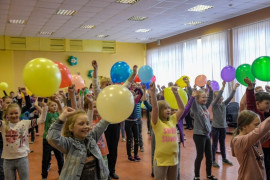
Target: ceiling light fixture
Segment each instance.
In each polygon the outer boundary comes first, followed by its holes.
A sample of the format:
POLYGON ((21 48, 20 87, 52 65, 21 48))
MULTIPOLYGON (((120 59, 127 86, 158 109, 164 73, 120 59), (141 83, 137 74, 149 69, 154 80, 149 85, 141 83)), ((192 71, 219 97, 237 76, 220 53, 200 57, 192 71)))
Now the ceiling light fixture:
POLYGON ((95 28, 95 25, 81 25, 80 28, 87 29, 91 29, 95 28))
POLYGON ((131 17, 127 20, 134 21, 142 21, 147 19, 147 17, 137 16, 133 16, 131 17))
POLYGON ((134 4, 138 2, 140 0, 117 0, 114 2, 118 3, 127 4, 134 4))
POLYGON ((110 35, 96 35, 96 37, 101 38, 105 38, 109 36, 110 35))
POLYGON ((145 33, 151 31, 151 29, 139 29, 134 32, 138 32, 145 33))
POLYGON ((10 19, 9 18, 8 23, 13 24, 26 24, 26 20, 14 19, 10 19))
POLYGON ((54 33, 52 32, 39 32, 39 34, 44 35, 52 35, 54 33))
POLYGON ((205 5, 198 5, 193 7, 189 9, 188 10, 188 11, 201 12, 203 12, 209 9, 213 8, 213 6, 205 5))
POLYGON ((191 21, 191 22, 184 24, 187 25, 198 25, 203 23, 205 22, 197 21, 191 21))
POLYGON ((74 10, 73 10, 60 9, 55 13, 58 15, 74 16, 78 11, 74 10))

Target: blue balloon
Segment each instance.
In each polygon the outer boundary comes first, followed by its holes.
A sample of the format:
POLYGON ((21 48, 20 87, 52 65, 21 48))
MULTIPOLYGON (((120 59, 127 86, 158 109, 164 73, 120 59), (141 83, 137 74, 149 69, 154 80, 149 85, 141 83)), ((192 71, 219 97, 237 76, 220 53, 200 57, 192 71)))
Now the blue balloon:
POLYGON ((126 81, 129 77, 131 72, 130 73, 130 68, 128 64, 126 62, 120 61, 118 62, 117 62, 112 66, 110 74, 111 75, 111 79, 113 83, 121 83, 126 81))
POLYGON ((146 65, 142 66, 139 70, 138 74, 140 79, 142 83, 148 83, 150 80, 151 82, 151 80, 153 76, 153 70, 150 66, 146 65))
POLYGON ((148 88, 149 90, 149 84, 150 86, 151 81, 150 81, 146 83, 141 83, 141 85, 145 84, 147 90, 148 88))

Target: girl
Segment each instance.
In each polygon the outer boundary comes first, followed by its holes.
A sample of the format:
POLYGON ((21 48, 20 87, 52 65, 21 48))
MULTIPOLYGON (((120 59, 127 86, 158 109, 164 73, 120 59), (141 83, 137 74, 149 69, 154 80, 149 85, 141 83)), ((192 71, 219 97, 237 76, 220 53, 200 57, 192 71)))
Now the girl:
POLYGON ((69 107, 64 109, 63 113, 60 115, 58 120, 50 127, 47 138, 48 142, 54 147, 66 155, 65 162, 62 171, 60 175, 59 180, 84 180, 88 179, 95 180, 107 180, 109 173, 108 169, 106 166, 99 149, 97 143, 96 143, 109 124, 107 121, 103 120, 100 121, 92 131, 90 127, 90 122, 85 112, 80 110, 76 111, 69 107), (61 135, 61 131, 64 123, 63 136, 61 135))
POLYGON ((54 96, 53 99, 55 100, 53 101, 50 100, 48 103, 49 113, 48 111, 47 115, 44 128, 43 139, 43 146, 42 165, 42 179, 45 180, 47 179, 49 166, 50 166, 51 156, 51 151, 53 151, 55 156, 57 160, 58 168, 58 172, 60 175, 64 162, 63 155, 61 152, 54 148, 47 142, 46 137, 48 133, 48 131, 51 125, 58 119, 59 115, 62 111, 62 108, 60 100, 54 96), (60 111, 58 113, 58 108, 59 110, 60 111))
MULTIPOLYGON (((206 163, 207 179, 210 180, 217 180, 217 178, 213 176, 211 171, 212 163, 212 156, 210 134, 211 130, 211 126, 209 116, 208 108, 210 105, 213 99, 213 91, 209 81, 208 80, 207 85, 209 89, 209 97, 207 98, 205 91, 202 89, 198 90, 198 95, 196 99, 192 105, 191 110, 194 116, 194 126, 193 139, 195 143, 196 147, 197 155, 195 161, 195 175, 194 180, 199 180, 200 178, 200 170, 201 162, 203 158, 203 154, 205 153, 206 159, 206 163)), ((191 96, 192 91, 191 88, 192 87, 188 87, 188 91, 191 96)))
POLYGON ((18 172, 20 180, 29 180, 29 164, 27 156, 30 151, 29 149, 28 134, 28 129, 36 125, 44 122, 47 112, 47 107, 43 102, 42 112, 40 117, 36 121, 26 120, 20 121, 19 117, 20 117, 21 112, 20 108, 18 104, 13 103, 7 106, 6 111, 3 116, 4 120, 0 122, 0 129, 2 133, 3 139, 3 145, 4 143, 2 157, 4 160, 4 170, 5 178, 12 180, 16 178, 16 171, 18 172))
POLYGON ((219 166, 216 161, 215 158, 217 146, 218 141, 219 141, 223 162, 230 165, 234 165, 226 158, 225 144, 226 132, 226 128, 228 127, 226 121, 226 107, 232 99, 233 98, 236 91, 237 87, 239 87, 239 83, 236 83, 229 97, 224 101, 222 96, 226 83, 227 82, 223 81, 223 85, 220 91, 215 91, 214 94, 215 98, 212 104, 213 119, 212 126, 212 136, 213 140, 212 149, 212 166, 215 167, 219 168, 219 166))
POLYGON ((243 110, 239 115, 237 122, 237 128, 233 136, 231 141, 231 145, 232 155, 237 158, 238 162, 240 166, 238 172, 238 180, 266 180, 266 174, 264 164, 264 156, 261 144, 266 141, 270 139, 270 118, 268 118, 260 124, 260 119, 258 115, 254 112, 247 110, 243 110))
POLYGON ((179 108, 175 114, 171 116, 171 109, 169 105, 166 101, 161 101, 157 102, 156 91, 155 83, 151 82, 149 86, 149 92, 151 97, 152 105, 152 126, 155 136, 155 142, 156 144, 154 156, 154 174, 155 180, 164 180, 165 178, 168 180, 175 180, 177 177, 178 153, 179 150, 177 133, 176 126, 178 120, 183 113, 184 109, 184 105, 177 91, 177 88, 173 87, 172 86, 172 90, 175 96, 179 108))

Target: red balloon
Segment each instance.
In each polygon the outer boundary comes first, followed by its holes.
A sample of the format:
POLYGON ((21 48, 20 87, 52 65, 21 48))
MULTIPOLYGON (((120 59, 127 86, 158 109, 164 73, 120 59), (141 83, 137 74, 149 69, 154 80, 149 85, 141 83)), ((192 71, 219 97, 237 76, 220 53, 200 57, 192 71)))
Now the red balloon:
POLYGON ((61 83, 59 88, 62 88, 70 86, 72 83, 72 76, 67 66, 60 62, 54 61, 55 65, 56 63, 61 73, 61 83))
POLYGON ((135 77, 134 82, 141 82, 140 77, 139 79, 138 73, 135 77))
POLYGON ((85 87, 85 84, 83 78, 79 75, 72 75, 72 84, 75 84, 75 88, 78 90, 79 89, 81 89, 85 87))
POLYGON ((156 82, 156 78, 154 74, 151 80, 151 82, 156 82))

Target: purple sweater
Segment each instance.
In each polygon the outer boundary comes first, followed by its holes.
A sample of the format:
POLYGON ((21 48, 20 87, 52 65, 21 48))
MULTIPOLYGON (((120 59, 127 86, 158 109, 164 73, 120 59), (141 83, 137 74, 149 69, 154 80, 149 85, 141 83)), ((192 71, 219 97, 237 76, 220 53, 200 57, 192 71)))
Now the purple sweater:
POLYGON ((182 142, 184 147, 184 137, 183 123, 183 119, 186 117, 190 110, 195 98, 191 96, 186 106, 185 107, 184 111, 182 115, 178 121, 178 124, 177 125, 179 129, 180 137, 180 142, 182 142))

